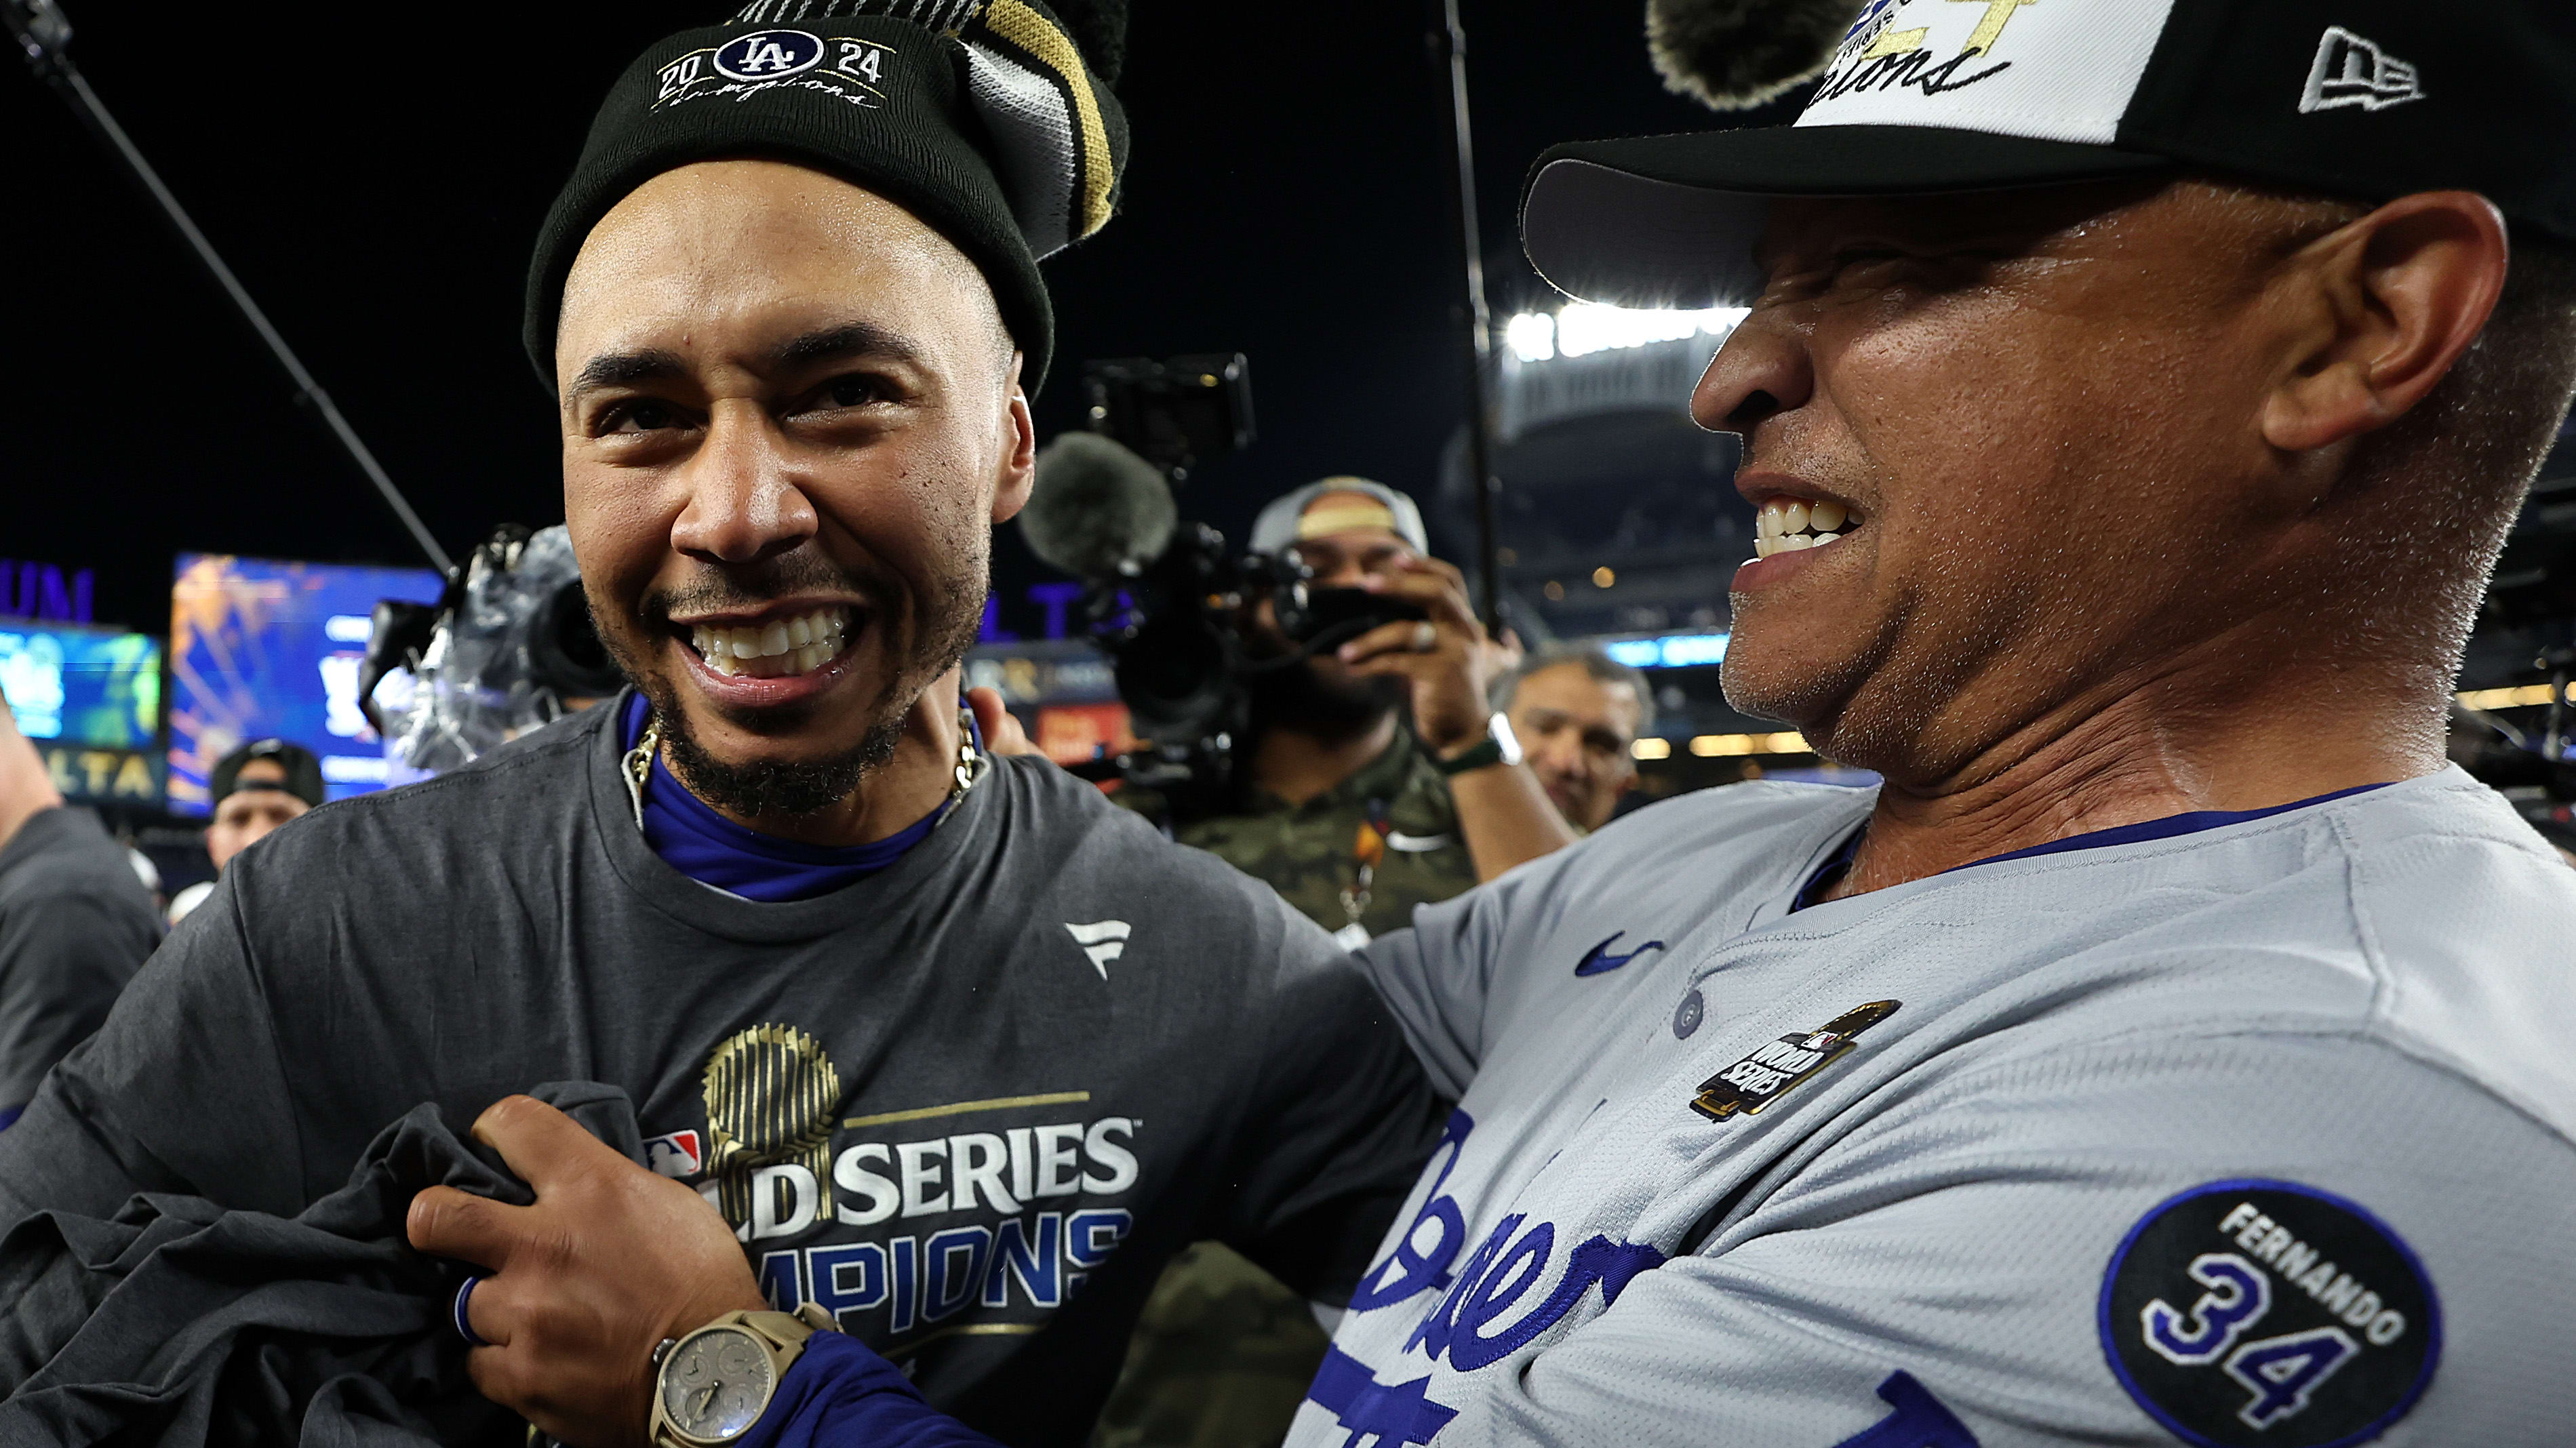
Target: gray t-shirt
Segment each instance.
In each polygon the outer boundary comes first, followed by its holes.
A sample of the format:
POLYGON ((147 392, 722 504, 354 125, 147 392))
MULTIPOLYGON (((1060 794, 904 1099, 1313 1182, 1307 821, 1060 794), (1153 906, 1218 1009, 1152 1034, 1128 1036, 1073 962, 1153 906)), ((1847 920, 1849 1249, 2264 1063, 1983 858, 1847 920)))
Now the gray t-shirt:
POLYGON ((1791 912, 1798 889, 1869 814, 1870 793, 1769 783, 1732 786, 1647 809, 1371 944, 1363 954, 1461 1112, 1338 1332, 1289 1445, 1866 1445, 1887 1448, 2047 1445, 2536 1445, 2568 1442, 2576 1255, 2576 876, 2491 792, 2455 770, 2195 833, 2001 860, 1791 912))
POLYGON ((1079 1442, 1113 1380, 1133 1317, 1166 1258, 1193 1239, 1223 1238, 1310 1296, 1340 1299, 1437 1136, 1439 1110, 1407 1046, 1349 957, 1255 882, 1177 845, 1043 761, 1000 761, 937 831, 884 871, 814 900, 758 904, 698 885, 656 858, 634 824, 608 708, 599 708, 424 785, 320 808, 234 863, 213 900, 183 921, 92 1043, 63 1064, 0 1145, 0 1227, 42 1207, 106 1215, 135 1190, 183 1192, 287 1216, 339 1185, 373 1132, 425 1099, 461 1126, 500 1096, 548 1080, 605 1081, 633 1097, 656 1169, 695 1182, 729 1216, 774 1301, 823 1303, 854 1334, 905 1365, 932 1400, 1012 1443, 1079 1442))
POLYGON ((44 1073, 106 1020, 110 1007, 161 939, 153 903, 125 854, 88 810, 58 807, 32 814, 0 850, 0 1119, 31 1100, 44 1073))

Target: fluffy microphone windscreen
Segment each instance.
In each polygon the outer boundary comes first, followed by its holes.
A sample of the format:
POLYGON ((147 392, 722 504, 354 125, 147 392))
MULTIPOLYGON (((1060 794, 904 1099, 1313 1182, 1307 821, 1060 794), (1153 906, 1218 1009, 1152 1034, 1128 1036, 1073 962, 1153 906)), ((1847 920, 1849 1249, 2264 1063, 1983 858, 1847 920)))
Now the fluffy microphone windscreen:
POLYGON ((1038 453, 1031 496, 1019 519, 1026 543, 1042 561, 1080 578, 1107 579, 1161 556, 1179 521, 1175 500, 1163 475, 1143 458, 1107 437, 1087 432, 1063 433, 1038 453))
POLYGON ((1821 71, 1860 13, 1863 0, 1647 0, 1646 29, 1653 62, 1668 89, 1720 110, 1745 109, 1765 103, 1821 71))

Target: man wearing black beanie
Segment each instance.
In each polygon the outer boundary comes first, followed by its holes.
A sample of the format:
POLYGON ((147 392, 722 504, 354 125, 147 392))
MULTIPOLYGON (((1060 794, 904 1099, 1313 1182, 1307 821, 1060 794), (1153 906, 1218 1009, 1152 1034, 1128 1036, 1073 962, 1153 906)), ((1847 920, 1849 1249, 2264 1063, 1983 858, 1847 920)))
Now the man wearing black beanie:
MULTIPOLYGON (((1348 958, 1262 886, 1174 844, 1039 759, 991 758, 956 683, 986 592, 990 532, 1027 498, 1035 443, 1026 397, 1047 365, 1051 320, 1034 262, 1109 219, 1125 138, 1116 103, 1063 22, 1030 0, 762 0, 733 21, 657 43, 615 85, 540 240, 529 284, 527 346, 560 406, 567 522, 599 633, 635 688, 423 786, 327 805, 238 862, 0 1144, 0 1232, 47 1215, 0 1254, 5 1281, 74 1280, 40 1245, 146 1191, 289 1216, 336 1189, 377 1130, 425 1099, 499 1149, 539 1193, 530 1209, 434 1189, 411 1203, 410 1241, 457 1268, 443 1379, 387 1383, 396 1416, 473 1403, 459 1378, 573 1443, 637 1439, 657 1372, 678 1374, 681 1441, 721 1440, 760 1412, 818 1326, 879 1352, 935 1403, 1009 1443, 1080 1442, 1120 1365, 1132 1320, 1165 1260, 1189 1241, 1219 1237, 1323 1304, 1343 1302, 1441 1127, 1423 1071, 1348 958), (742 1244, 760 1291, 708 1298, 654 1273, 572 1271, 610 1218, 705 1225, 712 1205, 742 1244), (608 1083, 632 1098, 648 1173, 519 1091, 570 1079, 608 1083), (533 1379, 512 1366, 548 1347, 586 1366, 533 1379)), ((40 1365, 83 1316, 42 1292, 0 1308, 1 1365, 40 1365)), ((1118 26, 1090 18, 1095 58, 1118 26)))

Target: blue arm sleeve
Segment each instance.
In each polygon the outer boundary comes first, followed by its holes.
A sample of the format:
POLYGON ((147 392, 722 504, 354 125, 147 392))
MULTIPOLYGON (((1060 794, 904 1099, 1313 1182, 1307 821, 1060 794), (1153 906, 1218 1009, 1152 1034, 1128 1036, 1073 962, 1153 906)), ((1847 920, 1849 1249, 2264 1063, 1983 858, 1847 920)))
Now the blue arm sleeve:
POLYGON ((837 1332, 815 1333, 780 1384, 779 1391, 760 1421, 738 1442, 738 1448, 1000 1448, 999 1444, 931 1407, 896 1367, 853 1337, 837 1332))

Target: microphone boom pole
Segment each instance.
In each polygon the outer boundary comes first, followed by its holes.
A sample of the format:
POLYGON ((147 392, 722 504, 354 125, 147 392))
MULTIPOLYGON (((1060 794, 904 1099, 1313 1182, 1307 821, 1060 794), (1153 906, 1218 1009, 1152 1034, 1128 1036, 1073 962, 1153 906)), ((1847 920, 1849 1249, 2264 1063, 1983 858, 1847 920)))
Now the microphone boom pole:
POLYGON ((454 565, 366 445, 147 161, 100 101, 66 53, 72 29, 53 0, 0 0, 0 14, 36 74, 63 95, 91 133, 126 164, 275 356, 297 388, 298 399, 313 406, 402 523, 420 549, 443 575, 452 571, 454 565))
POLYGON ((1473 482, 1478 554, 1478 610, 1489 630, 1499 631, 1499 573, 1496 501, 1500 483, 1491 464, 1490 323, 1484 284, 1465 57, 1465 39, 1457 0, 1430 0, 1433 18, 1429 39, 1435 62, 1443 64, 1447 74, 1456 183, 1452 198, 1464 274, 1469 343, 1465 356, 1468 407, 1466 461, 1473 482))

